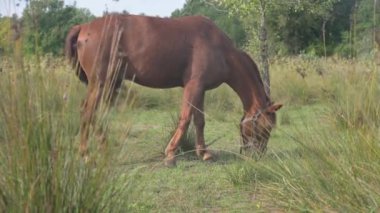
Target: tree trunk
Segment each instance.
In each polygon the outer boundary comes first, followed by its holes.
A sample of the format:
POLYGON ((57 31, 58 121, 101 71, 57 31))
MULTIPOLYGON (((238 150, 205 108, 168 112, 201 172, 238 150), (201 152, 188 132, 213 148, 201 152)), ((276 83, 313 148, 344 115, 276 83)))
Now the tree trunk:
POLYGON ((376 42, 379 46, 380 45, 378 41, 379 40, 375 40, 379 37, 377 37, 378 29, 376 27, 377 22, 376 24, 376 19, 377 5, 378 7, 377 2, 378 4, 377 0, 374 0, 373 8, 374 6, 373 13, 373 47, 376 48, 376 42))
POLYGON ((373 43, 375 44, 373 44, 375 52, 375 64, 378 66, 380 66, 380 28, 378 27, 377 26, 376 20, 377 18, 377 9, 378 9, 380 5, 379 5, 377 0, 374 0, 374 4, 373 19, 373 43))
POLYGON ((380 65, 380 28, 379 28, 375 30, 374 29, 375 35, 375 39, 374 39, 376 43, 375 45, 377 49, 375 57, 375 62, 379 67, 380 65))
POLYGON ((324 18, 324 20, 322 26, 322 34, 323 40, 324 54, 325 60, 327 57, 326 42, 326 27, 327 19, 324 18))
POLYGON ((270 84, 269 63, 269 57, 267 39, 268 41, 267 35, 266 22, 265 5, 265 1, 261 1, 261 5, 260 12, 261 12, 260 29, 259 37, 260 43, 260 57, 261 61, 262 73, 263 80, 265 91, 269 97, 270 95, 270 84))
POLYGON ((355 2, 353 14, 353 36, 352 40, 353 42, 352 44, 353 48, 353 52, 352 57, 356 59, 357 53, 357 34, 356 30, 357 24, 357 15, 358 7, 358 3, 356 0, 355 2))
POLYGON ((13 44, 13 53, 15 60, 17 69, 22 70, 23 70, 24 66, 23 65, 23 59, 21 31, 21 23, 20 19, 18 19, 17 15, 13 15, 12 20, 11 29, 13 34, 11 43, 13 44))

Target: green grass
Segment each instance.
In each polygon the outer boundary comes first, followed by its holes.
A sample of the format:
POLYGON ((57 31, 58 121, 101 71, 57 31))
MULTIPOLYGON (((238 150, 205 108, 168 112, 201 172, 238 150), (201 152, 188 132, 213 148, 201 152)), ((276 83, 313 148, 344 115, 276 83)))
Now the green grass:
MULTIPOLYGON (((370 66, 369 72, 365 71, 366 65, 353 63, 351 68, 344 70, 335 70, 324 83, 328 82, 328 86, 332 88, 330 97, 319 96, 319 99, 325 102, 320 110, 316 110, 312 113, 303 114, 301 110, 296 110, 299 117, 298 122, 302 121, 300 126, 293 131, 284 131, 283 137, 290 136, 289 142, 297 145, 288 151, 284 148, 272 150, 273 159, 257 162, 249 161, 244 165, 230 172, 231 181, 235 184, 244 184, 253 188, 258 188, 264 208, 294 211, 316 211, 375 212, 379 210, 380 196, 380 164, 379 115, 380 109, 378 102, 380 97, 379 76, 376 66, 370 66), (240 170, 243 174, 239 175, 240 170)), ((290 115, 287 115, 287 121, 292 120, 290 115)), ((294 122, 293 128, 299 126, 294 122)), ((281 127, 276 131, 282 131, 281 127)))
POLYGON ((53 72, 43 71, 42 66, 36 65, 21 71, 7 66, 1 76, 0 91, 2 98, 0 105, 0 211, 11 212, 90 212, 119 211, 131 208, 131 203, 127 202, 134 190, 131 186, 135 180, 130 177, 134 174, 133 170, 127 171, 117 164, 120 152, 113 151, 108 144, 101 149, 92 139, 90 162, 86 164, 78 154, 77 134, 79 127, 79 107, 82 93, 76 92, 85 89, 81 85, 74 83, 76 79, 63 66, 53 72))
MULTIPOLYGON (((272 94, 274 100, 283 102, 285 106, 278 113, 277 127, 272 133, 267 154, 258 161, 239 155, 240 135, 238 125, 243 113, 240 101, 233 91, 225 85, 206 94, 205 115, 206 121, 205 138, 216 156, 216 162, 206 163, 201 161, 187 147, 185 152, 179 153, 178 166, 172 169, 163 167, 163 151, 176 124, 182 89, 154 90, 128 83, 128 89, 123 90, 116 106, 104 118, 109 130, 106 147, 100 148, 94 135, 91 141, 91 161, 86 165, 78 155, 79 112, 81 101, 85 94, 85 87, 79 83, 72 71, 58 61, 50 71, 44 61, 40 66, 32 61, 24 71, 11 67, 0 73, 0 92, 2 99, 0 106, 0 211, 13 212, 27 211, 82 212, 127 211, 134 212, 204 212, 301 211, 378 212, 380 203, 380 182, 379 87, 379 74, 371 62, 360 61, 308 60, 289 58, 274 61, 272 65, 272 94), (303 78, 301 72, 307 73, 303 78)), ((191 129, 187 141, 194 143, 191 129)))

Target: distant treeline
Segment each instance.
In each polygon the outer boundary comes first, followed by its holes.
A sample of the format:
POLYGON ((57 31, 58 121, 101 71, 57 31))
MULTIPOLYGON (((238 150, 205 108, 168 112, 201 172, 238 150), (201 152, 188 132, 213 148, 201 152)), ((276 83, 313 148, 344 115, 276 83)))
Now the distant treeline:
POLYGON ((84 9, 73 6, 65 6, 63 1, 57 0, 30 0, 26 2, 26 7, 23 12, 21 18, 14 14, 12 17, 0 17, 0 55, 12 53, 14 50, 14 43, 17 41, 22 43, 22 51, 24 55, 31 55, 38 54, 43 55, 47 54, 62 55, 63 53, 64 40, 69 29, 73 25, 89 21, 95 17, 88 9, 84 9))
MULTIPOLYGON (((352 57, 369 53, 374 49, 375 32, 380 23, 380 14, 377 13, 380 9, 380 3, 376 0, 304 0, 300 1, 290 0, 264 0, 266 4, 266 25, 268 33, 268 37, 269 49, 272 55, 288 55, 309 54, 315 56, 323 56, 326 50, 326 55, 332 55, 336 54, 345 57, 352 57)), ((262 0, 187 0, 183 8, 174 12, 172 16, 177 16, 199 14, 207 16, 213 20, 234 40, 237 45, 246 47, 252 52, 258 51, 259 47, 259 37, 260 13, 258 8, 262 0)))
MULTIPOLYGON (((376 14, 380 7, 376 0, 332 0, 328 1, 316 0, 306 0, 297 2, 309 2, 309 4, 301 3, 303 7, 285 6, 294 4, 295 0, 283 0, 280 4, 271 7, 267 11, 267 21, 269 49, 272 55, 285 55, 308 54, 316 56, 329 55, 339 55, 345 57, 354 57, 358 55, 369 54, 373 50, 376 30, 380 22, 380 16, 376 14)), ((96 17, 86 9, 82 9, 75 6, 65 6, 61 0, 31 0, 26 2, 26 7, 21 16, 5 17, 0 16, 0 55, 13 53, 14 49, 14 41, 21 40, 24 55, 45 54, 62 55, 64 38, 69 28, 76 24, 86 22, 96 17)), ((259 15, 253 10, 249 13, 231 13, 228 4, 218 4, 219 0, 187 0, 183 8, 172 12, 173 17, 189 15, 204 15, 211 19, 232 38, 236 45, 242 48, 247 48, 253 51, 258 48, 258 27, 259 15)))

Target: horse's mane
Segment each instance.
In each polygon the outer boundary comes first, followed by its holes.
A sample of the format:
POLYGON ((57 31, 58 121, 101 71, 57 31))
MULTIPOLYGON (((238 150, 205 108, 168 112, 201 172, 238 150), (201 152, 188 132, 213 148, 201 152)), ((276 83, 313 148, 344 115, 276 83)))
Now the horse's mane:
POLYGON ((243 51, 240 51, 241 55, 250 63, 251 67, 253 67, 253 69, 250 73, 252 78, 257 79, 258 82, 264 91, 265 95, 265 96, 267 103, 271 103, 271 101, 268 95, 265 91, 264 83, 263 82, 257 65, 250 56, 250 55, 243 51))

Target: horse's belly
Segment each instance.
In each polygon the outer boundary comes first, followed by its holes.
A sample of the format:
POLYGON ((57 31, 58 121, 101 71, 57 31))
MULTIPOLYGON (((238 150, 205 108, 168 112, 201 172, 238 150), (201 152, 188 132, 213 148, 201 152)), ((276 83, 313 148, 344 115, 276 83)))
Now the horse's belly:
POLYGON ((183 86, 183 80, 180 74, 179 74, 175 72, 166 72, 162 70, 138 70, 128 69, 126 77, 127 79, 135 82, 141 85, 154 88, 169 88, 183 86))

